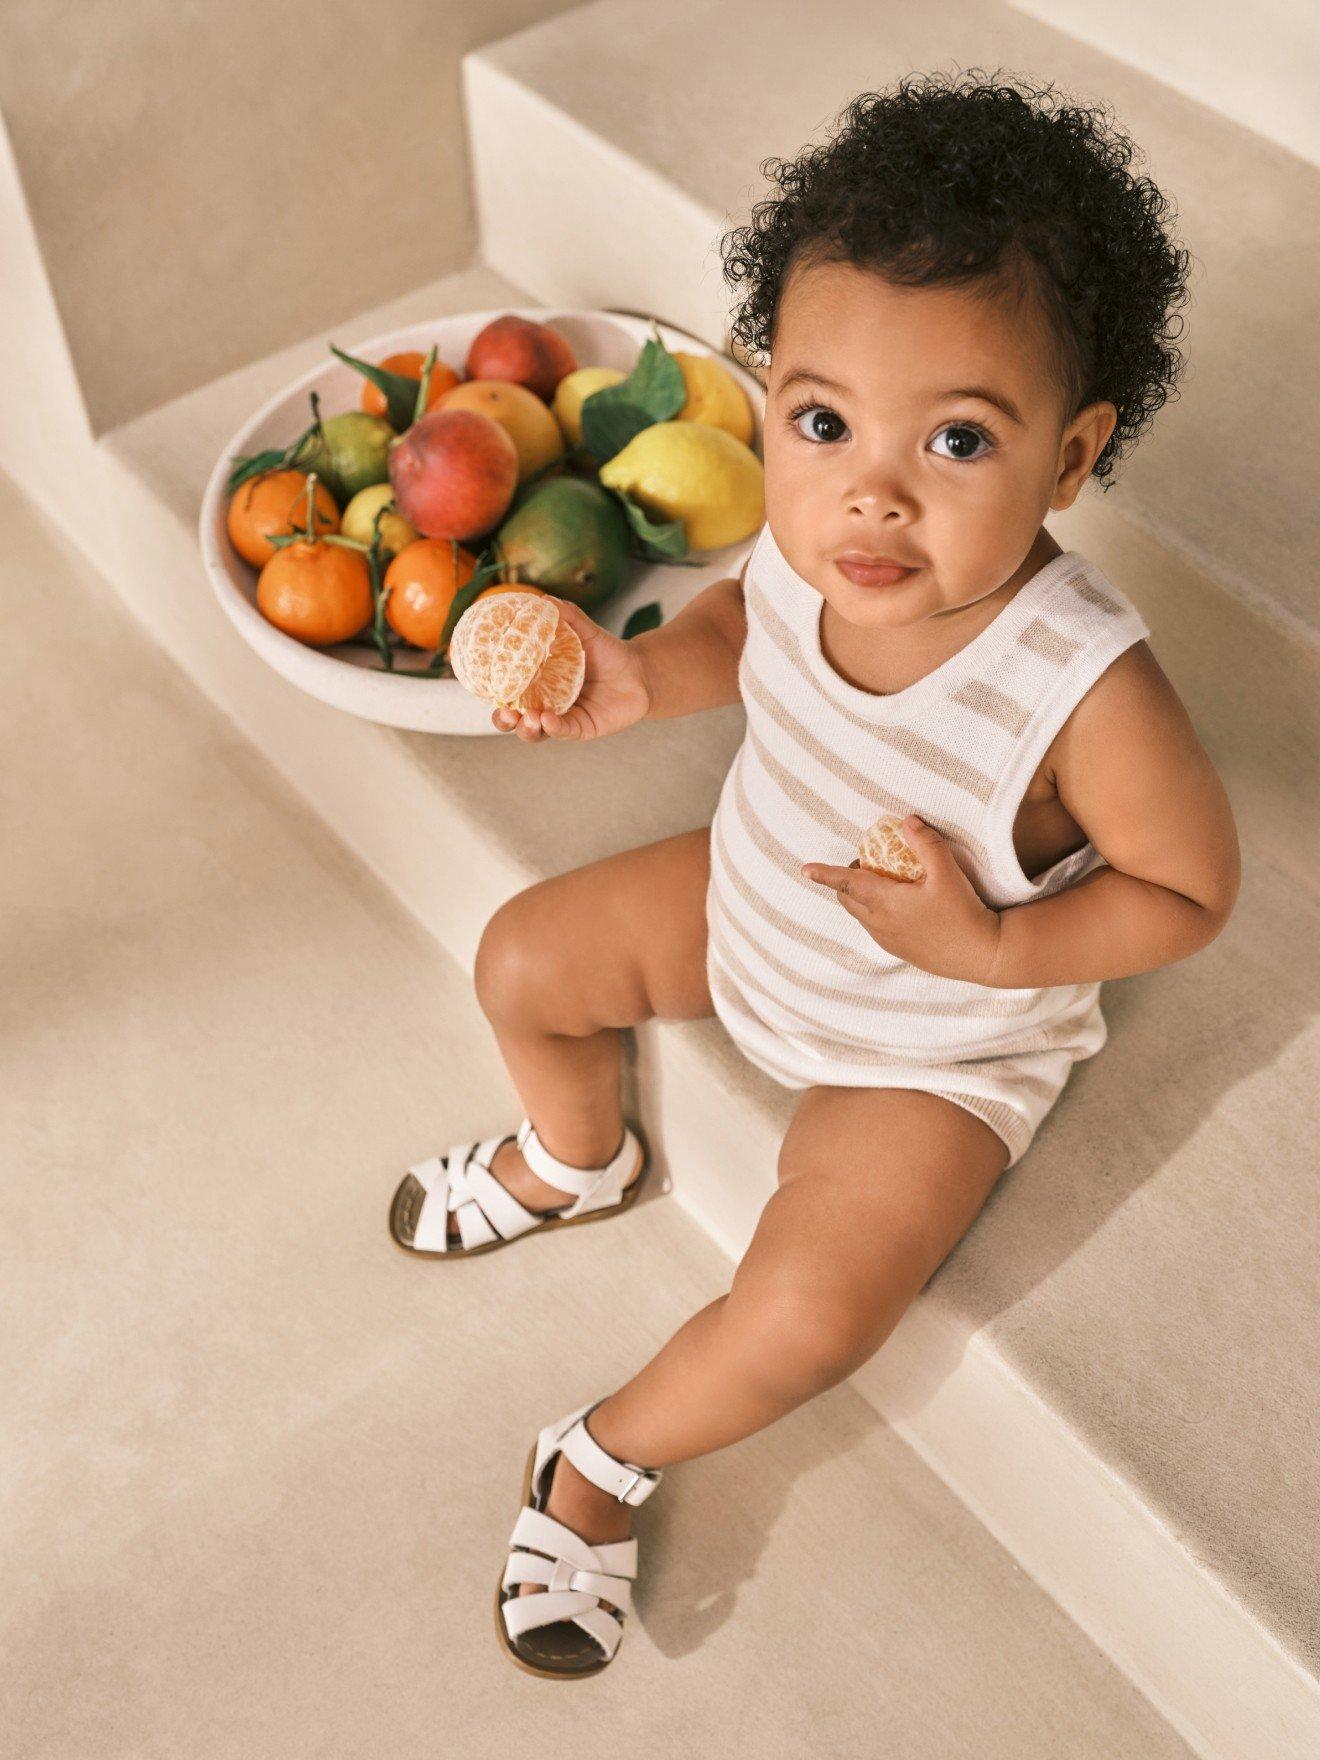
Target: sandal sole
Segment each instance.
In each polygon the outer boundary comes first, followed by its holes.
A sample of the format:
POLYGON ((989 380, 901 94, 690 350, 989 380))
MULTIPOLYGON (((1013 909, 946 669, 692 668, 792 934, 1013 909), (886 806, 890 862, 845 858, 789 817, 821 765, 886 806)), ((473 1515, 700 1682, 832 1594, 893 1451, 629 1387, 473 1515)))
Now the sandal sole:
MULTIPOLYGON (((565 1669, 552 1669, 537 1665, 524 1658, 512 1645, 503 1621, 501 1609, 505 1591, 501 1579, 496 1586, 494 1602, 495 1625, 502 1647, 515 1664, 523 1670, 540 1678, 557 1680, 586 1678, 596 1674, 611 1664, 615 1657, 603 1658, 579 1668, 565 1669)), ((532 1444, 526 1461, 523 1484, 522 1507, 530 1504, 536 1444, 532 1444)))
POLYGON ((604 1220, 626 1210, 633 1204, 649 1170, 649 1160, 644 1145, 641 1150, 640 1169, 617 1203, 573 1217, 549 1215, 546 1221, 509 1239, 499 1238, 472 1248, 457 1246, 447 1249, 418 1249, 402 1240, 396 1230, 395 1223, 406 1180, 400 1183, 391 1201, 387 1231, 397 1247, 410 1256, 445 1260, 466 1258, 513 1245, 519 1241, 559 1227, 604 1220))

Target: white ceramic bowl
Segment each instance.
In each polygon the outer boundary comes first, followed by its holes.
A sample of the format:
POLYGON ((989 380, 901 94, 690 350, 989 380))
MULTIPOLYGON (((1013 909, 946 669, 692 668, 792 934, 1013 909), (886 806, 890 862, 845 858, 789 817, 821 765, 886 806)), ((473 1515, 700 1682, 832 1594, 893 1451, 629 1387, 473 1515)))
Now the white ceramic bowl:
MULTIPOLYGON (((317 391, 323 417, 359 407, 363 377, 328 352, 326 362, 302 375, 260 408, 230 437, 212 471, 203 499, 199 525, 201 555, 220 603, 243 639, 287 681, 328 704, 373 721, 417 731, 495 735, 491 705, 475 697, 453 678, 421 679, 384 671, 375 649, 344 644, 322 649, 303 644, 269 623, 256 608, 257 571, 234 551, 227 532, 228 480, 234 458, 290 444, 311 422, 310 390, 317 391)), ((335 343, 356 358, 377 361, 392 353, 437 346, 438 356, 461 371, 472 339, 491 321, 507 312, 552 325, 568 338, 580 363, 631 371, 643 344, 653 335, 652 321, 625 312, 504 307, 443 317, 357 342, 335 343)), ((755 541, 755 532, 747 540, 721 550, 701 552, 679 565, 632 563, 627 581, 591 616, 618 635, 635 608, 656 601, 666 623, 705 585, 738 572, 755 541)), ((712 355, 746 388, 754 413, 753 445, 759 455, 764 393, 758 381, 735 361, 691 336, 656 320, 654 325, 667 349, 712 355)), ((424 655, 400 649, 403 664, 425 664, 424 655)))

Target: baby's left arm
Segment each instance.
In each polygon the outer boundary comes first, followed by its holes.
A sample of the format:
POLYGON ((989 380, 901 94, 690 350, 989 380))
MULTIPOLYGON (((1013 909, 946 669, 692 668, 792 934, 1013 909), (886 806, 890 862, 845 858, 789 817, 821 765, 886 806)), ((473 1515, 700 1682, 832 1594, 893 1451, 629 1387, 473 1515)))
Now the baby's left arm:
POLYGON ((1065 985, 1127 976, 1178 962, 1216 938, 1232 913, 1240 884, 1240 849, 1229 799, 1179 697, 1143 639, 1122 653, 1076 706, 1057 743, 1055 783, 1060 799, 1108 865, 1053 896, 1000 911, 998 944, 990 972, 982 981, 996 988, 1065 985))

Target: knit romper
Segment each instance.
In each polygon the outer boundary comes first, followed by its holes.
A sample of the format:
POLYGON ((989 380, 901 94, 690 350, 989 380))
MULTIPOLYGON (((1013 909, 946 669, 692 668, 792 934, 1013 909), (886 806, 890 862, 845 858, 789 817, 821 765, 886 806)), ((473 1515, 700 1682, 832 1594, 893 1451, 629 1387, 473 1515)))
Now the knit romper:
POLYGON ((723 783, 711 829, 707 977, 715 1013, 746 1057, 786 1088, 826 1085, 915 1088, 939 1094, 977 1114, 1004 1139, 1011 1167, 1022 1157, 1076 1062, 1096 1054, 1108 1039, 1096 982, 1005 989, 932 974, 885 951, 832 891, 800 874, 804 861, 846 866, 857 856, 862 833, 881 813, 918 814, 950 842, 981 899, 996 910, 1037 900, 1072 885, 1104 862, 1090 841, 1030 880, 1017 860, 1012 837, 1015 815, 1042 756, 1074 707, 1118 655, 1151 632, 1131 602, 1083 554, 1070 549, 1045 564, 983 630, 948 660, 904 690, 884 695, 857 688, 834 670, 821 651, 819 629, 824 598, 788 564, 766 522, 743 571, 747 635, 737 674, 747 718, 745 736, 723 783))

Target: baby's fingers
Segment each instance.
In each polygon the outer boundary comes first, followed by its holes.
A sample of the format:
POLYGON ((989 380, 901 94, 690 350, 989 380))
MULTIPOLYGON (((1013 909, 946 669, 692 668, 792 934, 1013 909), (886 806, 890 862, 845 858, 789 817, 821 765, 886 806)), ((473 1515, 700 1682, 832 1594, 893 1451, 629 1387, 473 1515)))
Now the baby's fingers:
POLYGON ((494 710, 492 720, 501 731, 516 730, 519 738, 531 743, 547 737, 570 738, 578 736, 580 731, 572 715, 562 716, 551 710, 525 710, 520 713, 514 710, 501 708, 494 710))

